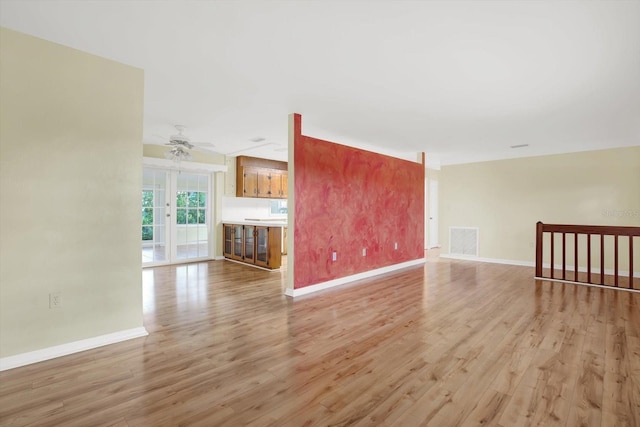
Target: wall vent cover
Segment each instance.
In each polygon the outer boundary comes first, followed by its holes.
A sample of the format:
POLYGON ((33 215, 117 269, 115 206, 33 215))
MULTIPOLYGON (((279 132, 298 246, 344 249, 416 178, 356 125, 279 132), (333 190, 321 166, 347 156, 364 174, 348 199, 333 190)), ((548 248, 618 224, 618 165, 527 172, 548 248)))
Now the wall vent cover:
POLYGON ((449 230, 450 236, 449 240, 450 244, 450 249, 449 253, 453 255, 478 256, 478 239, 479 229, 476 227, 450 227, 449 230))

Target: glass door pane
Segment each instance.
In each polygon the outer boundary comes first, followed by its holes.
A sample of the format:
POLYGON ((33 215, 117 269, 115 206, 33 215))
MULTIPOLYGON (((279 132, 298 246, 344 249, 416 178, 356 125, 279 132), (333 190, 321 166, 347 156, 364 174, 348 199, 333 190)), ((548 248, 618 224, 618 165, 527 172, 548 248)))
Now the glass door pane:
POLYGON ((150 169, 144 168, 143 173, 142 208, 142 262, 147 265, 168 262, 168 231, 166 225, 166 217, 168 213, 166 196, 167 196, 168 171, 150 169))
POLYGON ((176 178, 175 204, 176 208, 175 221, 175 259, 179 261, 208 258, 209 254, 209 220, 208 216, 209 208, 209 176, 205 174, 192 174, 181 172, 176 178))

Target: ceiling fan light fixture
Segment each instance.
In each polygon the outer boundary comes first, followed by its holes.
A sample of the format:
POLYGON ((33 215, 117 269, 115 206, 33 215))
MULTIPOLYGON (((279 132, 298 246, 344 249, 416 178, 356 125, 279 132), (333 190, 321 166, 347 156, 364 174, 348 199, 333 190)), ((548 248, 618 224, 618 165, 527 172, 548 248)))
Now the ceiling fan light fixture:
POLYGON ((177 146, 172 146, 170 150, 165 153, 165 158, 174 161, 178 163, 183 160, 188 161, 192 161, 192 155, 183 147, 179 145, 175 145, 177 146))
POLYGON ((175 125, 175 127, 178 131, 178 134, 170 136, 168 145, 171 147, 170 150, 165 153, 165 158, 172 160, 178 163, 183 160, 188 161, 192 160, 192 155, 186 150, 194 147, 190 142, 189 138, 182 133, 187 126, 181 125, 175 125))

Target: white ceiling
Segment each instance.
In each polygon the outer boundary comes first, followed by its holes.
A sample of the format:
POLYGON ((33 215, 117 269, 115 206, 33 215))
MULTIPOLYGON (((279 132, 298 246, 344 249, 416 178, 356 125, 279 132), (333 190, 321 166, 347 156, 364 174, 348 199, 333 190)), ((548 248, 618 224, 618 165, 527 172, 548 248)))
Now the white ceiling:
POLYGON ((640 145, 640 1, 180 1, 22 1, 0 0, 0 25, 145 69, 144 141, 150 143, 162 142, 156 135, 170 136, 174 124, 184 124, 192 140, 215 144, 215 150, 227 154, 258 145, 269 145, 238 153, 286 160, 288 113, 302 113, 304 134, 414 159, 417 151, 424 151, 444 164, 634 145, 640 145), (266 139, 258 143, 250 140, 258 136, 266 139), (510 145, 530 144, 517 150, 510 145))

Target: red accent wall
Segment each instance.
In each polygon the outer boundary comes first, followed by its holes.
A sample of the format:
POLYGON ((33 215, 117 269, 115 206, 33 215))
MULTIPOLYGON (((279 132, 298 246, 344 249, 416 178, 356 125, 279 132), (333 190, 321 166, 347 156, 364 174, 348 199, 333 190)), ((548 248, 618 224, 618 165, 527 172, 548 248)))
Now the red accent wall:
POLYGON ((294 185, 295 189, 294 288, 299 288, 359 273, 424 257, 424 165, 338 144, 306 136, 301 134, 301 115, 294 115, 294 185), (332 261, 333 251, 337 252, 337 261, 332 261), (362 256, 362 248, 367 248, 367 256, 362 256), (393 248, 397 241, 398 249, 393 248))

